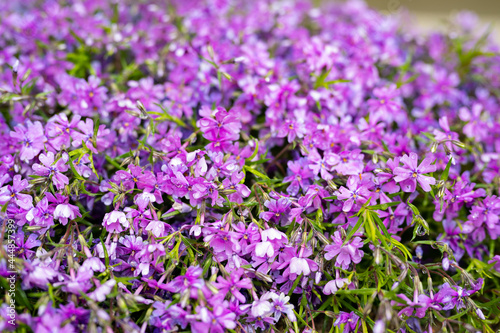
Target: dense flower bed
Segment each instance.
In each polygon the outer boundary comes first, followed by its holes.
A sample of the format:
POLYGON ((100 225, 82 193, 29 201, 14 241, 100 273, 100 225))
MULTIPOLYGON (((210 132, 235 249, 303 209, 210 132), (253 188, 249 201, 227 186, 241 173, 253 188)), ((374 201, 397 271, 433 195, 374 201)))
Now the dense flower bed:
POLYGON ((477 30, 473 14, 460 13, 449 34, 435 33, 425 36, 411 31, 403 18, 382 16, 357 0, 318 9, 303 1, 133 1, 77 0, 73 1, 4 1, 0 2, 0 199, 2 228, 0 329, 4 332, 168 332, 172 331, 231 332, 426 332, 493 331, 500 327, 500 220, 500 62, 499 49, 484 30, 477 30))

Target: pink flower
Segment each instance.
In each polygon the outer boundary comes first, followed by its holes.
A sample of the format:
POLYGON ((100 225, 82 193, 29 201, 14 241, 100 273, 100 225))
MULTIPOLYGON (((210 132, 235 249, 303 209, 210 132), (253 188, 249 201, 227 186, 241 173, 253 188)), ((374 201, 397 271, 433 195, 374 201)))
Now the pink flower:
POLYGON ((125 230, 125 229, 129 227, 129 223, 127 219, 125 214, 123 212, 114 210, 112 212, 105 214, 103 222, 103 224, 108 232, 112 232, 119 233, 125 230))
POLYGON ((339 231, 336 231, 332 238, 334 243, 325 247, 326 252, 325 257, 328 261, 336 257, 337 257, 335 265, 343 268, 344 269, 348 269, 351 262, 358 263, 360 262, 365 252, 359 249, 364 245, 360 237, 355 237, 345 244, 343 240, 339 231))
POLYGON ((54 153, 49 152, 46 155, 41 153, 39 159, 42 164, 34 164, 33 169, 37 175, 51 177, 52 181, 56 186, 58 190, 64 189, 62 188, 69 183, 68 177, 61 173, 68 170, 68 166, 65 164, 68 160, 67 154, 55 161, 54 153))
POLYGON ((436 166, 430 164, 434 161, 430 158, 425 158, 418 167, 417 165, 418 159, 417 153, 410 153, 410 156, 404 155, 401 160, 405 167, 397 167, 394 169, 395 179, 396 182, 400 183, 401 187, 404 192, 415 192, 417 181, 426 193, 427 192, 432 191, 430 185, 434 185, 436 182, 435 178, 423 175, 423 174, 437 171, 436 170, 436 166))
POLYGON ((23 161, 27 162, 37 156, 40 151, 44 149, 44 144, 47 140, 41 123, 38 121, 34 123, 28 120, 27 123, 27 127, 20 124, 15 127, 15 131, 11 131, 10 134, 11 137, 18 140, 21 145, 20 153, 20 157, 23 161))

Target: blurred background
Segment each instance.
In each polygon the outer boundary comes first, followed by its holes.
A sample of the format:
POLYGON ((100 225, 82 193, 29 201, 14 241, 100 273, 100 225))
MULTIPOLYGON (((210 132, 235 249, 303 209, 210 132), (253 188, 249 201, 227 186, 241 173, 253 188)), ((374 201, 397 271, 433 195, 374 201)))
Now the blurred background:
MULTIPOLYGON (((446 21, 460 11, 467 10, 475 12, 478 16, 480 22, 486 25, 492 23, 492 35, 496 40, 500 42, 500 0, 364 0, 369 5, 388 15, 396 13, 401 10, 407 9, 410 14, 414 17, 414 22, 417 26, 425 31, 446 28, 446 21)), ((333 0, 319 0, 316 2, 325 2, 333 0)))

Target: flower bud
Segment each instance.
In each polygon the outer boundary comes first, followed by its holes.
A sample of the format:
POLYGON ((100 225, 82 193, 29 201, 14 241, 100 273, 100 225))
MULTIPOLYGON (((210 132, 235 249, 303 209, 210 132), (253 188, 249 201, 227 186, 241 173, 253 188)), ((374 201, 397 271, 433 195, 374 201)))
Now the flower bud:
MULTIPOLYGON (((219 292, 217 288, 213 285, 212 281, 205 281, 205 284, 210 291, 214 294, 217 294, 219 292)), ((214 282, 216 277, 215 275, 213 276, 211 276, 211 280, 212 278, 213 277, 214 277, 213 281, 214 279, 214 282)))
POLYGON ((332 318, 336 318, 336 314, 334 312, 330 311, 324 311, 324 314, 328 317, 332 318))
POLYGON ((214 60, 215 58, 214 50, 212 46, 211 45, 207 45, 207 51, 211 59, 214 60))
POLYGON ((377 320, 373 328, 373 333, 384 333, 385 331, 385 325, 384 321, 380 320, 377 320))
POLYGON ((475 311, 478 316, 481 320, 485 320, 485 317, 482 311, 478 308, 476 308, 475 311))
POLYGON ((259 271, 255 271, 254 273, 258 279, 265 281, 269 283, 272 283, 273 281, 271 276, 260 272, 259 271))
POLYGON ((446 271, 449 269, 450 265, 450 261, 448 257, 448 253, 446 251, 443 255, 442 264, 443 269, 446 271))
POLYGON ((423 254, 423 250, 421 246, 420 245, 416 247, 415 252, 418 259, 422 259, 423 254))
POLYGON ((17 83, 18 72, 19 62, 19 60, 16 60, 13 66, 12 67, 13 83, 15 87, 17 83))
POLYGON ((296 229, 292 234, 290 238, 290 242, 291 244, 295 243, 301 234, 302 232, 302 228, 300 227, 296 229))
POLYGON ((140 113, 139 117, 142 119, 146 119, 150 118, 150 116, 147 112, 143 104, 140 100, 137 100, 136 103, 137 108, 139 109, 140 113))
POLYGON ((323 233, 319 232, 314 231, 316 236, 319 240, 320 241, 324 244, 326 245, 330 245, 331 243, 331 242, 323 233))
POLYGON ((466 146, 465 144, 461 142, 456 140, 452 140, 452 143, 457 146, 461 148, 465 148, 466 146))
POLYGON ((331 180, 327 180, 327 183, 330 188, 334 191, 338 189, 337 185, 331 180))
POLYGON ((432 143, 430 150, 431 153, 435 153, 436 152, 439 145, 439 143, 435 141, 435 142, 432 143))
POLYGON ((30 69, 28 69, 25 73, 21 79, 21 83, 27 80, 29 76, 30 75, 32 70, 30 69))
POLYGON ((382 255, 381 251, 379 247, 377 247, 376 249, 375 247, 374 255, 374 259, 376 264, 379 265, 381 264, 382 260, 382 255))

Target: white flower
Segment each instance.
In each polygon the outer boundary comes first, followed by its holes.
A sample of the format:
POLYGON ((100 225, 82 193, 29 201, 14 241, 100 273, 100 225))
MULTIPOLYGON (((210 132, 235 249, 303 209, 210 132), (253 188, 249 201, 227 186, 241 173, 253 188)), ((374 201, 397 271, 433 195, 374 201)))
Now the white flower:
POLYGON ((259 257, 263 257, 267 254, 268 257, 272 257, 274 254, 274 249, 272 245, 269 241, 265 241, 257 244, 255 248, 255 254, 259 257))
POLYGON ((160 221, 152 221, 147 225, 148 226, 144 229, 148 231, 152 231, 152 232, 155 237, 159 237, 163 236, 165 228, 165 223, 160 221))
POLYGON ((290 266, 290 273, 299 275, 302 273, 306 276, 310 274, 310 270, 309 265, 306 259, 302 258, 295 257, 291 259, 290 266))
POLYGON ((264 242, 268 240, 280 239, 284 238, 285 239, 287 238, 285 234, 275 229, 271 228, 263 231, 262 231, 261 235, 262 239, 264 242))

